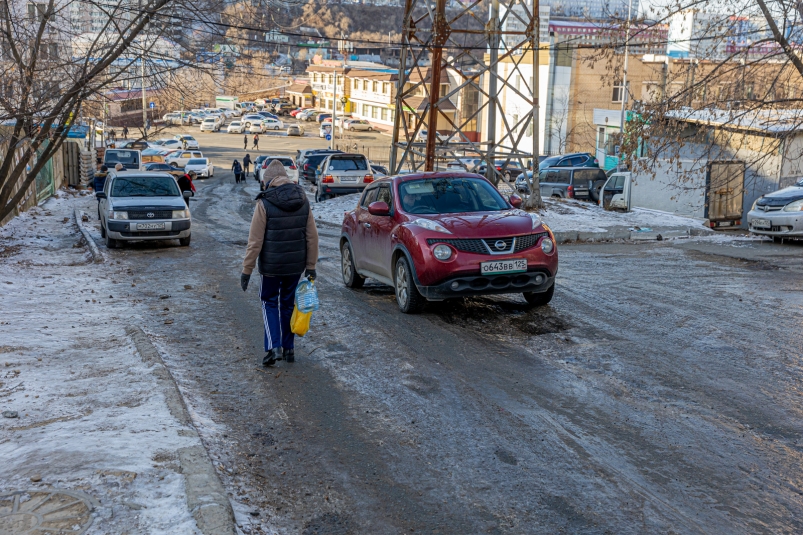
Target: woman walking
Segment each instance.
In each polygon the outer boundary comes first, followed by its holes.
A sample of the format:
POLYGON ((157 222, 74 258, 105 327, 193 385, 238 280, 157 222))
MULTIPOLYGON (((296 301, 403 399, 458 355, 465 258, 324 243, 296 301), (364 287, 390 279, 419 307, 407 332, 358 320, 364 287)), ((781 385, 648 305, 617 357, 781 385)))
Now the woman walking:
POLYGON ((251 147, 255 150, 259 150, 258 144, 259 142, 259 135, 255 133, 253 137, 253 147, 251 147))
POLYGON ((242 168, 239 161, 235 159, 232 166, 232 170, 234 174, 235 179, 235 183, 240 183, 242 180, 242 168))
POLYGON ((244 149, 242 150, 247 150, 248 140, 248 136, 246 133, 244 136, 244 149))

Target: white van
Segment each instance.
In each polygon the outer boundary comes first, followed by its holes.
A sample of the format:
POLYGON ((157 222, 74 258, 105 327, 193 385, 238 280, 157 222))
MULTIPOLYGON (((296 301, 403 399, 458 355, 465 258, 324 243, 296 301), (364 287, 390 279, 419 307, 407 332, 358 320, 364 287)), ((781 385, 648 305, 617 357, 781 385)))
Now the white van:
POLYGON ((103 163, 110 171, 114 170, 116 165, 119 163, 123 165, 125 171, 142 171, 142 158, 140 150, 126 149, 106 149, 103 159, 103 163))

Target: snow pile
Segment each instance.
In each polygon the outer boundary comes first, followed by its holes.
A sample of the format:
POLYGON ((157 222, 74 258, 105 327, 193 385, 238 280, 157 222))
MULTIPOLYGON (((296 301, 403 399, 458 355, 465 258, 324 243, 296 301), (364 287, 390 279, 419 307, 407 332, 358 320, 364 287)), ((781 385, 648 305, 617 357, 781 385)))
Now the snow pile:
POLYGON ((94 198, 65 193, 13 220, 0 230, 0 413, 0 477, 0 492, 53 487, 81 490, 101 502, 89 533, 198 534, 198 530, 185 502, 184 477, 178 471, 177 449, 201 444, 197 436, 171 416, 156 378, 137 352, 125 332, 126 325, 140 321, 138 307, 128 295, 133 284, 120 265, 91 264, 87 249, 72 219, 75 206, 94 216, 94 198))
POLYGON ((357 205, 361 194, 355 193, 341 196, 321 202, 317 203, 313 201, 311 205, 315 219, 319 221, 339 226, 342 224, 344 212, 354 209, 357 205))
POLYGON ((639 208, 627 213, 608 211, 604 210, 595 204, 568 199, 544 198, 545 208, 541 213, 543 220, 556 232, 572 231, 587 232, 604 232, 612 227, 627 228, 651 228, 655 230, 671 227, 692 228, 705 228, 702 220, 678 216, 670 213, 639 208))
MULTIPOLYGON (((556 232, 570 231, 591 232, 604 232, 611 227, 628 228, 645 228, 660 229, 670 227, 691 228, 695 227, 704 228, 702 220, 688 218, 664 212, 637 208, 628 213, 605 211, 595 204, 573 200, 545 199, 546 208, 541 213, 543 220, 556 232)), ((342 224, 344 211, 354 210, 361 194, 352 194, 334 198, 320 203, 311 202, 315 219, 322 222, 338 225, 342 224)))

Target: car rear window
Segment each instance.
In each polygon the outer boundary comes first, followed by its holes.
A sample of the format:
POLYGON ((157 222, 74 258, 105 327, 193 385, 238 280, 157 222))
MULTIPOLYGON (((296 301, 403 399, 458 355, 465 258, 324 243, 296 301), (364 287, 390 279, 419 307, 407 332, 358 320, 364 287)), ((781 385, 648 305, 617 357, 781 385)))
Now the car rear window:
POLYGON ((205 165, 207 162, 205 158, 193 158, 188 161, 188 165, 205 165))
POLYGON ((279 161, 282 165, 286 167, 289 166, 293 166, 295 165, 292 159, 290 158, 270 158, 271 161, 275 160, 279 161))
POLYGON ((166 196, 176 196, 180 195, 178 187, 174 179, 166 176, 129 177, 119 176, 113 181, 111 192, 111 197, 143 197, 166 196))
POLYGON ((364 171, 368 170, 368 164, 366 158, 363 156, 343 157, 337 156, 339 157, 332 157, 329 162, 329 170, 340 171, 364 171))

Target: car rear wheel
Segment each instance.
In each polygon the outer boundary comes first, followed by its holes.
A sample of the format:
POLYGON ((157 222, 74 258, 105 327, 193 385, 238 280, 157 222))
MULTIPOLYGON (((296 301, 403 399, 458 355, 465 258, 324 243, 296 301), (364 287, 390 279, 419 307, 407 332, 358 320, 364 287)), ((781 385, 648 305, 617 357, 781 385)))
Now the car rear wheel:
POLYGON ((545 306, 552 300, 554 293, 555 288, 555 284, 553 283, 546 292, 524 292, 523 295, 525 299, 530 305, 535 306, 545 306))
POLYGON ((180 238, 179 241, 181 246, 189 246, 191 241, 191 235, 184 238, 180 238))
POLYGON ((401 256, 396 262, 395 273, 395 291, 398 306, 403 313, 410 314, 416 313, 421 311, 426 303, 426 299, 420 294, 415 284, 409 262, 405 256, 401 256))
POLYGON ((363 287, 365 280, 366 279, 357 273, 353 258, 353 254, 349 242, 344 242, 341 248, 341 261, 342 275, 344 283, 348 288, 353 288, 357 289, 363 287))
POLYGON ((373 130, 373 128, 372 127, 368 127, 368 132, 372 132, 373 130))

